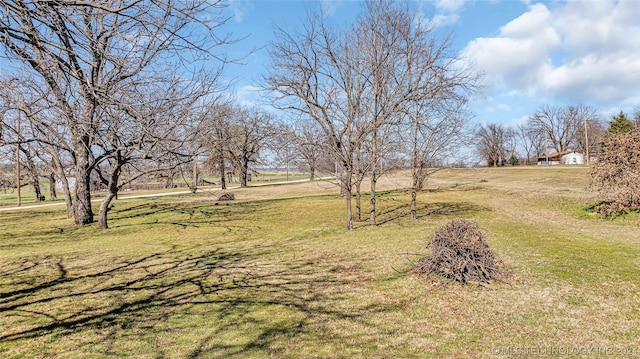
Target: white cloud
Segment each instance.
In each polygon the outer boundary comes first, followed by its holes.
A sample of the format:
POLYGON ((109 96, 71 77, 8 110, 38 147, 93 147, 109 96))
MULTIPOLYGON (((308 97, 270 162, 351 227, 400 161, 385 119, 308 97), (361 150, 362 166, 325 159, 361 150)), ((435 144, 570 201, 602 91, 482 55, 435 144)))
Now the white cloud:
POLYGON ((465 0, 436 0, 436 8, 439 10, 443 10, 447 12, 456 12, 461 9, 464 5, 465 4, 465 0))
POLYGON ((503 111, 509 111, 511 110, 511 106, 507 104, 500 104, 496 106, 497 109, 503 111))
POLYGON ((261 88, 255 86, 249 85, 241 86, 236 93, 235 97, 238 103, 243 106, 250 107, 259 105, 260 100, 261 96, 261 88))
POLYGON ((552 15, 545 5, 541 4, 536 4, 531 6, 529 11, 516 18, 501 28, 501 34, 503 37, 516 38, 523 38, 525 39, 530 37, 537 32, 547 30, 552 19, 552 15))
POLYGON ((464 50, 464 57, 473 61, 475 66, 486 73, 485 86, 490 88, 498 84, 504 83, 507 87, 515 87, 525 89, 550 70, 551 62, 548 55, 561 45, 561 39, 551 25, 551 13, 544 5, 536 4, 527 12, 501 28, 500 36, 491 38, 479 38, 470 42, 464 50))
POLYGON ((251 3, 247 0, 229 0, 229 6, 233 13, 234 14, 233 19, 238 23, 242 22, 247 12, 251 11, 252 7, 251 3))
POLYGON ((527 12, 503 26, 497 37, 479 38, 471 41, 463 51, 464 57, 472 61, 478 70, 486 72, 486 86, 493 90, 498 89, 541 97, 550 96, 567 99, 577 103, 600 105, 640 105, 637 101, 640 90, 640 35, 640 0, 579 1, 564 3, 554 8, 540 3, 530 5, 527 12))
POLYGON ((335 0, 320 0, 320 4, 322 11, 324 15, 329 17, 335 15, 338 9, 339 3, 335 0))
POLYGON ((245 13, 238 8, 235 8, 234 11, 234 20, 237 22, 242 22, 243 20, 244 14, 245 13))
POLYGON ((436 15, 431 19, 430 24, 436 28, 451 25, 455 25, 459 20, 459 15, 457 14, 449 14, 445 15, 441 14, 437 14, 439 15, 436 15))
POLYGON ((507 112, 511 111, 511 107, 510 105, 501 103, 502 104, 500 104, 493 106, 488 106, 486 109, 487 112, 493 113, 497 111, 500 111, 507 112))
POLYGON ((436 28, 453 25, 456 25, 460 19, 460 14, 463 9, 465 4, 469 0, 436 0, 434 3, 430 1, 422 1, 418 2, 416 18, 420 20, 430 19, 424 23, 431 27, 436 28), (432 19, 425 15, 425 5, 436 7, 432 19))
MULTIPOLYGON (((589 54, 580 59, 569 62, 551 71, 544 80, 542 88, 555 96, 566 97, 578 102, 587 102, 579 100, 584 99, 595 100, 603 104, 613 104, 617 102, 621 105, 639 105, 632 96, 637 94, 640 89, 640 60, 636 57, 624 56, 620 57, 612 56, 599 56, 595 54, 589 54)), ((635 54, 640 57, 640 52, 635 54)))
POLYGON ((528 114, 523 116, 511 119, 508 123, 508 126, 512 128, 516 128, 517 126, 526 124, 528 122, 529 118, 528 114))

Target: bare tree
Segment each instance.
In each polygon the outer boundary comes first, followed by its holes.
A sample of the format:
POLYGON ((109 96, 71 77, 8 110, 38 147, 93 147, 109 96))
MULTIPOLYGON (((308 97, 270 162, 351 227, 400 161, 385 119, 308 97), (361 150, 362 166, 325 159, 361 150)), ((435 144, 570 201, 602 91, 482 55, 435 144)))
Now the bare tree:
POLYGON ((304 166, 308 169, 310 180, 316 179, 316 173, 320 170, 322 159, 329 157, 327 149, 327 142, 321 129, 313 120, 302 120, 292 124, 290 129, 295 143, 294 150, 296 154, 296 158, 301 162, 300 167, 304 166))
MULTIPOLYGON (((365 59, 362 75, 370 85, 367 89, 368 109, 371 143, 371 161, 370 224, 376 224, 376 188, 377 178, 384 170, 381 166, 381 159, 389 153, 381 144, 381 139, 393 138, 390 133, 397 130, 407 112, 420 108, 421 115, 411 117, 415 119, 441 117, 443 108, 449 108, 445 105, 449 100, 461 104, 466 93, 474 90, 477 77, 468 66, 462 66, 458 58, 450 52, 450 41, 448 36, 439 41, 432 27, 415 16, 407 3, 377 0, 367 2, 365 11, 356 24, 359 37, 359 44, 365 59), (424 118, 426 109, 432 109, 432 114, 424 118), (426 105, 415 103, 429 103, 426 105)), ((395 146, 387 141, 387 149, 392 151, 395 146)), ((457 124, 452 124, 452 128, 456 128, 457 124)))
POLYGON ((354 189, 358 203, 360 183, 367 174, 371 180, 370 203, 370 224, 376 224, 376 185, 379 177, 392 158, 395 146, 392 140, 406 113, 413 103, 427 99, 433 102, 452 98, 456 91, 463 92, 473 87, 474 78, 455 57, 448 54, 449 40, 437 41, 431 29, 416 18, 407 4, 373 0, 367 2, 364 10, 353 26, 341 30, 329 27, 321 15, 310 14, 302 32, 293 34, 278 28, 272 51, 273 69, 267 80, 269 88, 282 96, 277 101, 281 108, 297 111, 317 121, 328 139, 333 156, 341 163, 342 175, 339 182, 347 199, 347 228, 352 229, 351 195, 354 189))
POLYGON ((544 138, 542 134, 531 126, 530 123, 518 124, 514 133, 525 155, 525 164, 530 166, 532 159, 535 161, 538 155, 544 151, 544 138))
POLYGON ((544 135, 545 139, 550 141, 551 146, 558 152, 563 152, 569 150, 574 143, 575 139, 583 120, 581 117, 583 113, 590 111, 587 107, 577 106, 569 106, 565 108, 556 106, 544 105, 532 115, 529 118, 530 125, 537 131, 544 135))
MULTIPOLYGON (((12 191, 16 188, 15 177, 11 172, 12 165, 8 161, 4 161, 0 163, 0 190, 6 195, 8 191, 12 191)), ((8 146, 0 146, 0 156, 3 156, 5 158, 10 158, 10 154, 7 152, 12 152, 8 146)))
POLYGON ((68 166, 63 163, 71 163, 72 159, 68 138, 62 118, 57 108, 51 103, 48 88, 41 83, 34 79, 12 77, 0 79, 0 100, 4 102, 5 106, 16 120, 20 115, 24 118, 22 126, 18 126, 18 121, 2 121, 5 132, 14 134, 12 143, 7 137, 2 139, 3 142, 17 145, 24 144, 32 148, 32 152, 59 178, 63 189, 68 218, 73 216, 72 197, 65 169, 68 166))
POLYGON ((220 185, 222 190, 226 190, 227 186, 226 176, 227 171, 231 169, 231 163, 230 149, 232 138, 230 127, 230 123, 234 109, 230 104, 220 104, 209 109, 206 119, 205 130, 200 139, 206 148, 206 155, 205 166, 211 172, 217 172, 220 178, 220 185))
POLYGON ((93 169, 107 189, 107 193, 100 205, 98 222, 101 229, 108 229, 107 214, 110 204, 124 186, 147 174, 165 172, 174 168, 179 164, 191 162, 194 154, 188 150, 187 144, 196 143, 205 113, 202 103, 205 98, 213 98, 217 77, 206 80, 206 74, 201 73, 197 76, 200 81, 187 80, 180 77, 157 78, 152 83, 137 87, 138 80, 132 78, 132 83, 113 95, 117 98, 110 107, 100 107, 99 116, 104 116, 104 127, 99 130, 95 139, 95 146, 99 149, 92 160, 94 164, 93 169))
POLYGON ((271 154, 272 162, 276 168, 284 167, 285 171, 286 181, 289 181, 291 169, 297 165, 299 153, 296 149, 297 145, 296 137, 292 127, 285 123, 278 123, 274 128, 274 134, 270 142, 269 151, 271 154))
POLYGON ((235 108, 232 115, 230 124, 231 140, 229 150, 237 165, 241 187, 246 187, 249 171, 249 165, 258 161, 258 156, 261 150, 263 150, 277 133, 275 125, 275 121, 272 115, 261 109, 256 107, 248 109, 235 108))
POLYGON ((22 168, 24 168, 34 190, 35 197, 35 201, 38 202, 43 201, 45 197, 42 193, 39 181, 40 177, 38 166, 35 161, 36 157, 32 148, 27 144, 19 145, 20 152, 24 155, 25 160, 21 161, 22 165, 22 168))
POLYGON ((83 225, 93 222, 93 212, 91 208, 90 175, 96 164, 91 162, 96 130, 102 127, 99 108, 115 101, 112 96, 122 84, 130 79, 163 69, 169 72, 190 71, 195 61, 214 56, 213 49, 217 46, 228 42, 228 38, 216 36, 215 30, 227 20, 219 16, 219 1, 188 1, 166 2, 113 0, 97 2, 83 1, 0 1, 0 43, 10 59, 23 63, 28 71, 25 76, 38 76, 49 90, 50 101, 56 104, 68 140, 69 150, 74 162, 75 189, 73 206, 75 223, 83 225))
POLYGON ((570 122, 575 123, 576 127, 574 137, 571 142, 574 150, 580 151, 585 154, 585 157, 592 153, 597 153, 597 149, 605 132, 604 127, 596 109, 590 106, 582 105, 575 106, 568 106, 565 111, 565 116, 568 117, 570 122))
POLYGON ((278 108, 294 111, 317 122, 328 141, 328 147, 332 155, 340 165, 339 183, 346 199, 346 229, 353 229, 352 206, 352 192, 354 164, 354 157, 358 144, 362 142, 366 135, 363 126, 363 112, 362 103, 367 80, 359 76, 361 70, 358 66, 363 60, 352 33, 340 33, 328 27, 322 14, 309 13, 301 33, 292 33, 282 28, 277 28, 271 48, 272 70, 265 80, 267 87, 279 95, 275 103, 278 108))
POLYGON ((606 129, 602 120, 595 110, 594 108, 582 118, 582 124, 576 132, 574 143, 576 147, 575 150, 581 151, 585 154, 585 158, 588 164, 592 155, 596 156, 600 149, 603 138, 606 133, 606 129))
POLYGON ((502 166, 506 165, 513 150, 510 145, 513 143, 514 133, 512 130, 503 125, 494 123, 491 123, 487 125, 480 125, 475 134, 476 136, 476 148, 479 154, 485 158, 488 166, 502 166))
POLYGON ((412 177, 411 200, 411 219, 417 219, 417 193, 425 188, 427 178, 442 166, 438 166, 447 156, 451 156, 457 149, 461 147, 467 138, 465 131, 468 115, 465 110, 465 99, 453 97, 447 101, 441 100, 434 102, 427 101, 419 103, 411 111, 407 111, 407 118, 406 127, 401 127, 401 131, 405 132, 412 137, 407 141, 410 145, 412 177))

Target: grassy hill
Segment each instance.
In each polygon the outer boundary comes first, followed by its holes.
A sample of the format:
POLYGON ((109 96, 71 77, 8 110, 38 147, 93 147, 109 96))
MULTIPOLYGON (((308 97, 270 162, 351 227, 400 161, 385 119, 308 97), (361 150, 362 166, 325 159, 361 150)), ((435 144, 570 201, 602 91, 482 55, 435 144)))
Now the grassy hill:
POLYGON ((217 193, 119 200, 111 211, 109 230, 99 231, 96 226, 74 227, 61 206, 0 213, 0 356, 9 358, 34 357, 79 358, 121 357, 136 358, 311 358, 422 358, 426 357, 487 358, 574 350, 587 357, 602 350, 639 357, 640 317, 640 218, 637 213, 610 221, 590 214, 591 195, 585 191, 588 169, 576 167, 526 168, 450 169, 435 174, 419 197, 419 220, 409 219, 408 178, 400 174, 384 179, 378 227, 358 222, 354 231, 344 231, 343 202, 330 182, 313 182, 232 190, 238 201, 217 202, 217 193), (426 253, 427 238, 439 226, 456 217, 476 220, 485 231, 489 242, 513 274, 507 283, 495 283, 488 287, 461 286, 405 273, 411 263, 426 253))

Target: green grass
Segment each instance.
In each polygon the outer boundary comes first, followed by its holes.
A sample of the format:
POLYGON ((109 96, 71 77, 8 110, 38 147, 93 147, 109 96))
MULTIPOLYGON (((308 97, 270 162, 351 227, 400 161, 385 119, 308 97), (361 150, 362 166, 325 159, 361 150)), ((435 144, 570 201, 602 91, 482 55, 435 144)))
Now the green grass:
POLYGON ((409 192, 392 189, 407 183, 400 175, 383 182, 378 227, 369 227, 363 221, 351 232, 344 231, 343 202, 329 184, 301 184, 235 190, 237 202, 216 202, 216 195, 206 194, 116 201, 110 217, 111 229, 102 231, 95 226, 75 227, 60 207, 0 213, 0 357, 100 358, 105 357, 157 358, 310 358, 422 358, 426 357, 491 358, 498 348, 502 353, 527 347, 640 349, 640 291, 638 278, 640 262, 640 221, 636 214, 612 220, 589 215, 590 195, 585 192, 586 168, 507 168, 439 171, 429 182, 429 189, 419 195, 419 220, 409 220, 409 192), (426 238, 438 227, 454 217, 478 220, 493 247, 513 273, 507 283, 496 283, 487 288, 440 285, 431 279, 405 274, 410 262, 425 253, 426 238))

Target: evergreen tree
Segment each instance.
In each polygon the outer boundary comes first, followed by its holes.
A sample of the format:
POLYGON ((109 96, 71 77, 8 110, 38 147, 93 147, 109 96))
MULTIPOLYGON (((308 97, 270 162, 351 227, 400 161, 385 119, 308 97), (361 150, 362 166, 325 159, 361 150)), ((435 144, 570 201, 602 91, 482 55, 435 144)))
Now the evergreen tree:
POLYGON ((634 129, 634 125, 624 112, 620 111, 620 113, 616 116, 614 116, 612 121, 610 121, 610 125, 607 130, 608 134, 626 133, 630 132, 634 129))

